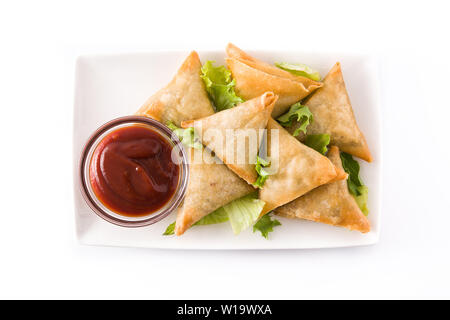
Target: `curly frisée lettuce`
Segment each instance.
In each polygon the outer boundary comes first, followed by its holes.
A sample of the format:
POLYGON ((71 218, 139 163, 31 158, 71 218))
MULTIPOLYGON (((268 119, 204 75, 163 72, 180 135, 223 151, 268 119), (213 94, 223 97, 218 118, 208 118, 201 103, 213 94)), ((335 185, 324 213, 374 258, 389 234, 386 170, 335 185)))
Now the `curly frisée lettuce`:
POLYGON ((234 106, 243 102, 243 99, 236 95, 234 89, 235 85, 235 81, 231 79, 231 72, 223 66, 216 67, 213 65, 214 61, 208 61, 201 67, 201 77, 205 83, 206 89, 214 105, 217 112, 234 107, 234 106))
POLYGON ((265 182, 269 175, 269 172, 264 168, 270 165, 270 161, 268 161, 258 156, 257 157, 257 162, 255 166, 255 169, 258 174, 258 177, 256 181, 256 182, 252 185, 258 188, 262 188, 265 182))
POLYGON ((324 155, 326 154, 328 150, 327 146, 329 145, 330 141, 330 135, 328 134, 317 134, 313 135, 307 135, 304 144, 313 149, 324 155))
POLYGON ((176 126, 176 125, 169 121, 166 124, 174 133, 179 139, 181 143, 189 147, 197 149, 202 149, 202 145, 199 141, 199 139, 195 133, 194 128, 192 127, 185 129, 180 128, 176 126))
POLYGON ((355 160, 353 158, 351 155, 341 151, 340 155, 343 167, 345 171, 348 175, 347 183, 349 191, 355 199, 359 207, 363 213, 367 216, 369 212, 367 205, 368 195, 368 187, 364 185, 359 175, 360 169, 359 163, 355 160))
POLYGON ((274 64, 279 68, 289 72, 297 76, 303 76, 315 81, 320 81, 321 79, 320 73, 317 71, 304 64, 296 63, 295 63, 278 62, 274 64))
POLYGON ((293 136, 298 136, 301 130, 306 135, 306 130, 308 126, 313 120, 313 115, 307 106, 303 106, 298 102, 291 106, 287 112, 276 119, 283 127, 291 127, 295 119, 301 125, 294 131, 293 136))
POLYGON ((267 239, 270 232, 273 232, 273 228, 277 226, 281 226, 281 223, 276 219, 272 219, 270 215, 270 213, 269 213, 265 215, 254 224, 253 228, 253 232, 260 231, 262 236, 267 239))

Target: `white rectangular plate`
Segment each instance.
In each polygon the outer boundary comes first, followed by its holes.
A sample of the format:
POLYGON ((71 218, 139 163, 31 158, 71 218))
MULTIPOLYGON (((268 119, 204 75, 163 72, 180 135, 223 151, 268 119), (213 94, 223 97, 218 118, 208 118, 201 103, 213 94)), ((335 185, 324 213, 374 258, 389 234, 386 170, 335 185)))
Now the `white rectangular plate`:
MULTIPOLYGON (((99 56, 83 56, 78 59, 76 67, 76 84, 74 112, 74 181, 76 225, 78 238, 82 244, 158 248, 195 249, 293 249, 341 247, 373 244, 377 242, 380 228, 381 188, 381 138, 380 107, 378 101, 378 91, 377 64, 371 57, 345 54, 265 51, 249 52, 256 57, 268 62, 280 61, 305 63, 318 70, 323 77, 337 60, 341 62, 345 80, 359 126, 364 133, 374 158, 373 163, 368 164, 360 159, 362 180, 369 186, 369 218, 372 230, 366 234, 313 222, 278 218, 282 224, 269 234, 269 240, 264 239, 260 234, 247 230, 236 237, 228 223, 216 225, 194 227, 180 237, 162 235, 167 226, 175 220, 175 213, 153 225, 143 228, 129 229, 113 225, 99 218, 85 203, 79 190, 77 165, 83 145, 94 130, 105 122, 117 117, 133 114, 147 98, 169 82, 189 52, 161 52, 99 56)), ((214 60, 219 64, 224 64, 225 52, 198 52, 202 61, 214 60)))

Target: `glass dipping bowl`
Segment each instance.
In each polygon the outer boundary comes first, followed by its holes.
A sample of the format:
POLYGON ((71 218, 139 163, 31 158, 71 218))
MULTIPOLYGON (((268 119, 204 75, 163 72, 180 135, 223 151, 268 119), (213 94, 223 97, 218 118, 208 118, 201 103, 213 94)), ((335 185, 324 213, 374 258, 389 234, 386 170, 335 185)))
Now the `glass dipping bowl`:
POLYGON ((87 204, 98 216, 111 223, 124 227, 141 227, 153 224, 161 220, 178 208, 184 197, 187 186, 189 174, 189 167, 186 152, 177 136, 166 126, 155 120, 141 116, 125 116, 111 121, 98 128, 88 140, 82 151, 79 166, 79 170, 80 190, 87 204), (98 198, 91 185, 89 174, 91 160, 95 150, 98 145, 107 135, 116 130, 128 126, 143 126, 157 133, 172 145, 172 160, 178 164, 179 168, 178 183, 175 192, 169 201, 162 207, 156 211, 152 212, 147 215, 133 217, 119 214, 106 207, 98 198))

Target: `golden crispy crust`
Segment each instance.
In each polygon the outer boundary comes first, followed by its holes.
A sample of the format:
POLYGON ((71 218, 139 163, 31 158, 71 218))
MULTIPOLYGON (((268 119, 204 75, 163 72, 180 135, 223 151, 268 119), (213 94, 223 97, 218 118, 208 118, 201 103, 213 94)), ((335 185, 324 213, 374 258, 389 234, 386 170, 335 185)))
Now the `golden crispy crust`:
POLYGON ((194 125, 195 120, 185 120, 187 121, 182 121, 181 123, 181 127, 187 129, 185 128, 193 127, 194 125))
MULTIPOLYGON (((341 69, 340 64, 336 63, 324 79, 323 82, 323 87, 316 91, 303 102, 310 110, 313 114, 314 120, 308 127, 308 134, 330 134, 331 138, 331 143, 337 146, 343 151, 370 162, 373 160, 365 138, 357 124, 346 88, 341 69)), ((288 131, 295 130, 297 126, 293 125, 288 131)), ((305 136, 299 135, 298 139, 303 140, 305 136)))
MULTIPOLYGON (((365 233, 370 231, 370 224, 368 220, 361 211, 353 197, 349 194, 346 180, 343 180, 321 186, 294 200, 274 210, 278 215, 289 218, 304 219, 342 227, 352 230, 356 230, 365 233)), ((328 156, 338 169, 342 170, 342 166, 338 148, 334 146, 330 148, 328 156)))
POLYGON ((288 72, 256 59, 250 56, 232 44, 227 45, 227 52, 228 58, 226 59, 227 65, 231 72, 236 82, 236 91, 239 96, 246 100, 254 98, 268 91, 272 91, 279 96, 278 100, 271 115, 275 118, 287 111, 290 106, 307 96, 322 85, 322 84, 305 77, 295 76, 288 72))
POLYGON ((197 53, 194 50, 186 59, 171 82, 164 88, 160 90, 148 99, 140 109, 135 114, 149 117, 164 123, 171 121, 179 126, 182 120, 196 119, 213 114, 214 110, 207 95, 202 79, 200 77, 201 63, 197 53))
POLYGON ((297 140, 275 121, 271 118, 268 122, 268 149, 271 162, 278 164, 278 171, 269 176, 263 187, 259 192, 259 198, 266 202, 262 215, 301 196, 311 190, 336 178, 337 174, 336 169, 330 160, 314 150, 304 145, 297 140), (278 131, 279 152, 277 153, 272 150, 272 145, 275 143, 274 136, 278 131))
POLYGON ((336 172, 337 174, 335 178, 328 182, 328 183, 332 183, 338 181, 343 180, 348 178, 348 174, 341 168, 337 166, 335 166, 336 172))
POLYGON ((252 61, 257 61, 256 59, 249 55, 239 48, 233 44, 232 43, 228 43, 228 44, 226 47, 226 53, 228 57, 232 58, 245 60, 252 61))
POLYGON ((205 146, 214 151, 216 156, 220 159, 235 173, 250 184, 256 183, 257 175, 255 168, 256 158, 257 157, 261 130, 266 128, 268 120, 275 104, 277 100, 277 96, 271 92, 266 92, 261 96, 247 101, 233 108, 222 111, 208 117, 194 121, 183 121, 180 125, 184 128, 192 126, 196 127, 196 132, 202 137, 202 141, 205 146), (254 149, 250 149, 248 144, 240 145, 238 142, 249 136, 254 136, 256 145, 254 149), (211 130, 215 130, 216 134, 211 135, 211 130))
POLYGON ((236 199, 255 191, 255 189, 237 176, 223 164, 218 161, 205 149, 199 150, 191 148, 189 150, 190 164, 189 181, 183 205, 178 211, 175 228, 175 235, 181 235, 196 222, 202 218, 215 210, 236 199), (194 158, 201 162, 193 162, 194 158))
POLYGON ((252 57, 234 45, 229 43, 226 48, 226 53, 229 58, 233 58, 239 60, 244 63, 253 68, 260 70, 264 72, 278 77, 290 79, 299 82, 303 84, 305 88, 309 88, 312 85, 316 85, 321 86, 321 83, 313 80, 306 77, 293 75, 293 74, 289 72, 267 63, 252 57))

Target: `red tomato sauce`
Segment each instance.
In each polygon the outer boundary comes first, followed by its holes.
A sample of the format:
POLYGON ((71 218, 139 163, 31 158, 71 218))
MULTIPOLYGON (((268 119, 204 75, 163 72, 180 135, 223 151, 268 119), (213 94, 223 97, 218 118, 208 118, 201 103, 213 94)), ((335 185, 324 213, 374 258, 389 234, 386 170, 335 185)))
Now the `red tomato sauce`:
POLYGON ((179 165, 172 161, 171 154, 173 147, 164 137, 149 128, 141 126, 128 126, 116 130, 106 135, 96 148, 91 159, 89 175, 92 188, 96 196, 107 208, 121 215, 135 217, 147 215, 157 211, 170 201, 177 189, 180 171, 179 165))

